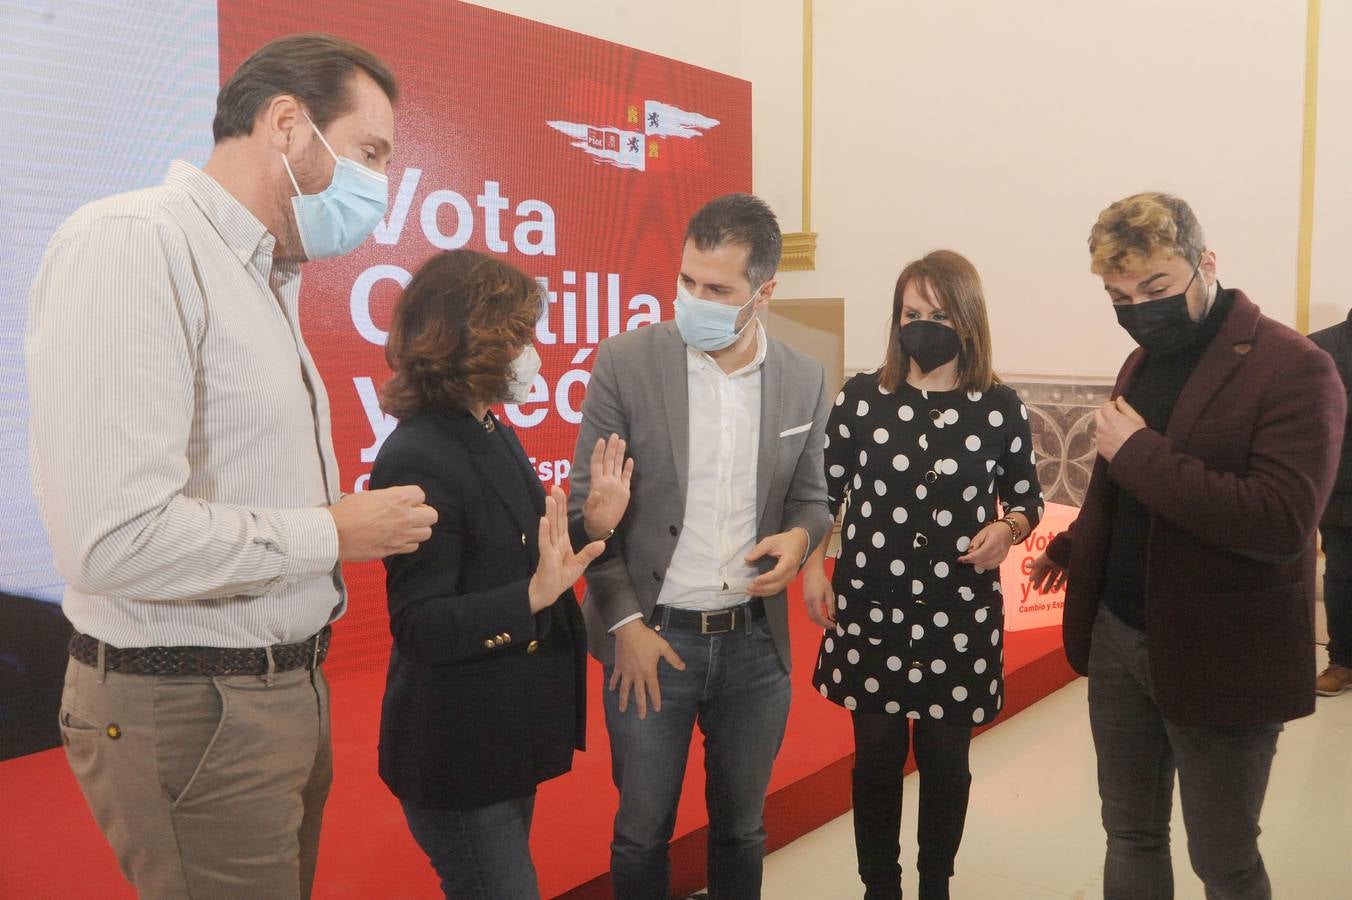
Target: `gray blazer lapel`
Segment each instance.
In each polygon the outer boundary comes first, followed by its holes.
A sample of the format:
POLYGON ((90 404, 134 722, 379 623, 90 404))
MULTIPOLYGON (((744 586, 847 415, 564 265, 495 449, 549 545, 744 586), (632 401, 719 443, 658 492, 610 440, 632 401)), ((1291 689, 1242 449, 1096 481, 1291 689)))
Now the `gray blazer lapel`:
POLYGON ((764 334, 768 345, 761 373, 761 404, 756 486, 757 508, 757 522, 763 517, 767 503, 779 447, 779 435, 783 418, 783 359, 781 347, 764 334))
POLYGON ((689 454, 689 422, 688 367, 686 347, 673 324, 667 334, 659 362, 660 389, 667 415, 671 449, 678 482, 680 508, 683 514, 688 482, 689 454))

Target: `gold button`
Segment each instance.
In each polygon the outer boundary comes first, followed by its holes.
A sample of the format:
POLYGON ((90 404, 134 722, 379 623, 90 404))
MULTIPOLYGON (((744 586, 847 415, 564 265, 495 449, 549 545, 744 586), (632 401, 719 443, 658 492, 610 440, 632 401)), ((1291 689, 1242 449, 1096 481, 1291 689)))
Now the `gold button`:
POLYGON ((506 643, 510 644, 512 641, 512 637, 509 633, 504 633, 504 638, 506 643))
POLYGON ((521 535, 521 543, 524 547, 527 543, 526 535, 523 532, 521 535))
POLYGON ((539 646, 539 640, 531 640, 528 645, 526 649, 528 653, 535 653, 539 646))
POLYGON ((493 639, 488 639, 484 642, 484 646, 488 649, 494 649, 496 645, 493 639))
POLYGON ((116 724, 109 724, 106 729, 106 733, 108 737, 115 740, 120 739, 122 733, 120 727, 116 724))

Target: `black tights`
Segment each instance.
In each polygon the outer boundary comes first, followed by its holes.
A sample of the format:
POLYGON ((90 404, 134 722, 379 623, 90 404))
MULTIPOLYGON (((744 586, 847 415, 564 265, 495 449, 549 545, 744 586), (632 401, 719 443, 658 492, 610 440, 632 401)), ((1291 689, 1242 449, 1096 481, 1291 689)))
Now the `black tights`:
MULTIPOLYGON (((867 889, 866 900, 900 898, 899 842, 903 769, 911 743, 910 720, 900 715, 853 712, 852 717, 856 748, 852 790, 859 873, 867 889)), ((929 719, 914 720, 914 751, 920 779, 917 871, 920 878, 921 900, 941 900, 948 897, 947 886, 964 828, 970 785, 969 750, 973 727, 929 719)))

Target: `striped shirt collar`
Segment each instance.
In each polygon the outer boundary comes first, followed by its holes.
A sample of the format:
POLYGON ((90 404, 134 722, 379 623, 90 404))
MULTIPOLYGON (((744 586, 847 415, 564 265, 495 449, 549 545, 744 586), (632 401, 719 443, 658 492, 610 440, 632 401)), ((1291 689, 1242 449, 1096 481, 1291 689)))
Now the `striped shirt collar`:
POLYGON ((212 177, 190 163, 180 160, 173 160, 164 184, 184 191, 200 209, 235 255, 247 266, 259 255, 270 261, 277 240, 258 219, 236 198, 212 177))

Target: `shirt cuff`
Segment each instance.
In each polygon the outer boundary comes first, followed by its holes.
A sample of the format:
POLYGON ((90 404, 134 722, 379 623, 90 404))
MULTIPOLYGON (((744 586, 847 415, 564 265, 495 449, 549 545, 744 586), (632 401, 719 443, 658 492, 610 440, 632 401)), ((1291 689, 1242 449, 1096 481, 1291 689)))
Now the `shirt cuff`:
POLYGON ((620 628, 632 621, 643 618, 643 613, 634 613, 618 621, 615 625, 608 629, 608 633, 613 634, 620 628))
POLYGON ((286 561, 283 577, 288 582, 302 581, 331 573, 339 561, 339 543, 335 520, 327 508, 320 508, 281 510, 276 513, 284 538, 282 548, 286 561))

